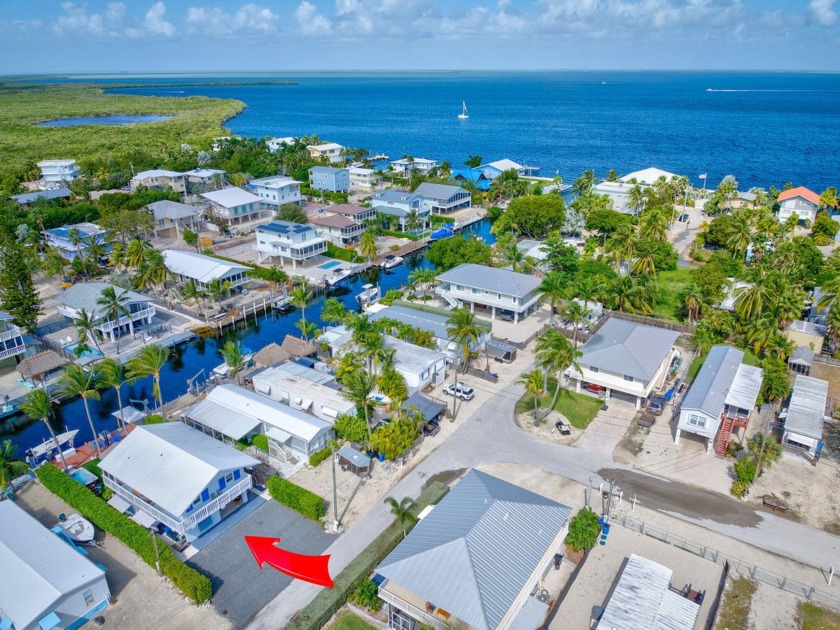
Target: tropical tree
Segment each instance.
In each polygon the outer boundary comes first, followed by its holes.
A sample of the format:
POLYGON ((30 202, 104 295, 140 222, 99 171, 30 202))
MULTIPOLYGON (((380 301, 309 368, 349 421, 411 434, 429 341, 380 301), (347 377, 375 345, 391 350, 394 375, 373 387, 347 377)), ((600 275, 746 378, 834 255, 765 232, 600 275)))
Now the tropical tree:
MULTIPOLYGON (((28 392, 20 406, 21 411, 30 418, 34 420, 41 420, 45 425, 51 437, 53 444, 58 445, 54 431, 49 421, 52 411, 52 402, 49 394, 46 389, 40 388, 28 392)), ((59 457, 65 470, 68 466, 60 447, 58 447, 59 457)))
POLYGON ((370 375, 361 369, 355 369, 345 374, 344 378, 341 382, 345 389, 345 393, 358 409, 362 409, 368 434, 368 441, 370 441, 371 435, 370 416, 371 408, 373 404, 369 396, 373 392, 375 385, 374 377, 370 375))
POLYGON ((694 324, 700 317, 707 306, 703 291, 695 284, 691 284, 686 287, 681 296, 682 306, 681 312, 685 314, 689 324, 694 324))
POLYGON ((237 383, 241 384, 240 373, 247 364, 243 347, 241 342, 227 340, 221 349, 220 353, 226 364, 229 370, 230 378, 237 377, 237 383))
POLYGON ((323 305, 321 312, 321 319, 330 324, 337 324, 343 322, 347 317, 348 311, 341 301, 335 298, 328 298, 323 305))
POLYGON ((568 283, 567 277, 564 273, 556 271, 551 271, 544 276, 538 289, 548 301, 551 308, 550 315, 550 323, 553 327, 555 319, 555 311, 557 306, 561 304, 565 296, 568 283))
POLYGON ((101 347, 97 335, 94 316, 82 307, 72 322, 77 332, 77 340, 80 345, 86 345, 88 340, 92 340, 101 354, 102 352, 101 347))
POLYGON ((512 243, 502 251, 502 259, 505 264, 510 265, 513 271, 517 272, 525 258, 525 254, 520 250, 517 243, 514 238, 512 243))
POLYGON ((418 518, 410 511, 415 507, 415 503, 410 497, 406 497, 399 501, 392 497, 386 497, 383 502, 390 506, 392 513, 403 528, 404 538, 407 536, 407 525, 416 522, 418 518))
POLYGON ((573 182, 572 191, 576 197, 580 197, 590 192, 595 183, 595 178, 593 170, 586 170, 573 182))
POLYGON ((566 304, 563 311, 564 317, 573 323, 573 347, 577 349, 577 341, 580 325, 587 321, 591 313, 588 307, 588 303, 580 300, 572 300, 566 304))
POLYGON ((414 232, 419 228, 420 224, 420 218, 418 212, 414 209, 410 209, 406 214, 404 221, 405 230, 409 232, 414 232))
POLYGON ((752 241, 753 235, 753 225, 749 218, 745 212, 737 212, 732 215, 729 225, 729 233, 726 240, 727 248, 735 254, 739 259, 743 259, 752 241))
MULTIPOLYGON (((128 382, 125 378, 123 365, 119 360, 112 358, 106 358, 99 361, 96 365, 100 384, 104 387, 111 387, 115 390, 118 401, 118 407, 121 413, 123 406, 121 395, 121 389, 122 385, 128 382)), ((117 423, 117 429, 125 429, 125 420, 119 415, 117 423)))
POLYGON ((221 300, 228 292, 232 288, 232 284, 230 281, 219 278, 215 278, 208 283, 207 282, 206 291, 209 297, 217 302, 221 307, 221 300))
POLYGON ((119 354, 119 348, 121 333, 121 328, 119 321, 121 317, 130 315, 129 309, 127 305, 129 298, 126 291, 119 290, 112 286, 107 286, 102 291, 100 296, 97 300, 97 304, 102 310, 104 315, 113 325, 114 329, 112 334, 116 339, 116 353, 119 354))
POLYGON ((92 371, 88 372, 80 365, 74 363, 67 366, 64 370, 58 384, 58 391, 61 395, 71 398, 78 396, 82 398, 87 418, 94 440, 94 447, 98 457, 102 455, 89 407, 88 400, 100 400, 99 390, 100 384, 97 373, 92 371))
POLYGON ((544 377, 543 372, 539 369, 534 369, 527 372, 523 373, 521 377, 517 379, 516 383, 524 386, 527 392, 532 396, 534 404, 534 422, 536 423, 538 419, 537 415, 539 406, 539 398, 545 394, 543 385, 544 377))
POLYGON ((552 328, 539 337, 536 348, 538 363, 544 372, 543 390, 547 390, 548 372, 554 373, 556 381, 551 407, 553 409, 559 395, 563 373, 570 367, 574 367, 580 373, 580 369, 577 360, 581 355, 562 333, 552 328))
POLYGON ((13 494, 14 490, 11 484, 12 480, 21 475, 25 474, 30 468, 27 464, 16 457, 17 449, 10 439, 5 439, 0 446, 0 488, 6 489, 9 493, 13 494))
MULTIPOLYGON (((455 343, 460 355, 454 370, 454 383, 456 391, 458 386, 458 361, 463 365, 463 370, 466 374, 469 363, 472 345, 477 344, 479 338, 484 331, 482 327, 478 325, 475 315, 466 308, 467 307, 451 310, 447 323, 447 334, 455 343)), ((453 421, 457 411, 457 396, 453 396, 453 421)))
POLYGON ((360 254, 370 262, 379 255, 376 239, 376 231, 369 229, 361 234, 358 250, 360 254))
MULTIPOLYGON (((306 282, 302 282, 291 291, 289 295, 290 303, 294 306, 300 308, 301 312, 301 321, 306 322, 305 310, 307 303, 313 299, 313 293, 309 291, 306 282)), ((304 335, 304 338, 308 340, 308 335, 304 335)))
POLYGON ((190 280, 181 287, 179 292, 182 298, 187 301, 193 300, 197 305, 206 297, 206 292, 198 287, 194 281, 190 280))
POLYGON ((142 262, 137 269, 137 273, 135 281, 139 289, 143 290, 152 287, 162 288, 166 281, 169 275, 162 253, 155 250, 148 250, 145 254, 142 262))
POLYGON ((158 402, 160 413, 166 418, 160 385, 160 374, 169 359, 170 353, 168 348, 155 344, 151 344, 140 349, 137 354, 126 363, 126 373, 130 379, 139 379, 153 376, 153 394, 158 402))

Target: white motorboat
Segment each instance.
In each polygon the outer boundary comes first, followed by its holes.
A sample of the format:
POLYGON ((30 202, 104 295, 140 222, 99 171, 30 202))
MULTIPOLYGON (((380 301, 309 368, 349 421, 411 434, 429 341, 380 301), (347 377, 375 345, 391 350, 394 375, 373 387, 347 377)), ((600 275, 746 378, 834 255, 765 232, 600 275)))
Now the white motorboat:
POLYGON ((465 101, 462 101, 462 112, 458 115, 458 119, 464 120, 469 118, 467 107, 465 101))
POLYGON ((380 288, 371 284, 366 284, 362 288, 362 292, 355 297, 363 308, 367 305, 376 301, 380 296, 380 288))
POLYGON ((87 520, 77 513, 74 513, 67 517, 61 518, 65 515, 60 515, 58 525, 73 542, 79 544, 88 544, 93 542, 95 534, 94 526, 87 520))
MULTIPOLYGON (((212 373, 222 378, 228 378, 231 370, 230 366, 225 362, 213 368, 212 373)), ((253 359, 254 353, 250 348, 244 347, 242 359, 245 366, 253 359)))
POLYGON ((384 260, 382 264, 382 268, 386 269, 390 269, 394 268, 398 266, 404 262, 404 258, 400 256, 391 255, 387 255, 384 260))

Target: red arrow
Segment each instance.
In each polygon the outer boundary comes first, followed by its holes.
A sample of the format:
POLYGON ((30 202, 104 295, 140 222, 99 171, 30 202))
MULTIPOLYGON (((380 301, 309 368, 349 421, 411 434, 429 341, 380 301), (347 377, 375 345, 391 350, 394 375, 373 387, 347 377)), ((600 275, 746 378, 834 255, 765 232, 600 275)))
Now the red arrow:
POLYGON ((334 586, 328 567, 330 555, 319 556, 302 555, 277 547, 276 543, 280 542, 279 538, 252 536, 245 536, 244 538, 260 568, 267 564, 279 571, 294 578, 330 588, 334 586))

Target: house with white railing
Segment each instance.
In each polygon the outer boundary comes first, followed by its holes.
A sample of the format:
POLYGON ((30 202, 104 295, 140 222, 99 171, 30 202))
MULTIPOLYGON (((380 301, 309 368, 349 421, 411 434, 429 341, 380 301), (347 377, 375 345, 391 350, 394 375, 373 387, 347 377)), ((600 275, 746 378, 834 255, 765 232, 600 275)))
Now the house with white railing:
POLYGON ((300 188, 302 184, 291 177, 277 176, 255 179, 248 183, 248 187, 269 206, 278 208, 283 205, 288 204, 301 204, 302 200, 300 188))
POLYGON ((541 293, 539 289, 541 282, 539 278, 507 269, 496 268, 472 263, 464 263, 441 274, 437 278, 439 285, 435 290, 449 305, 456 308, 462 305, 469 306, 471 312, 488 315, 494 320, 498 317, 517 323, 539 308, 541 293))
POLYGON ((100 462, 104 484, 122 501, 115 501, 117 509, 130 512, 134 520, 149 527, 159 522, 190 542, 209 530, 242 504, 248 501, 252 480, 249 469, 258 465, 258 461, 242 452, 180 422, 138 426, 100 462))
POLYGON ((12 316, 5 312, 0 311, 0 362, 12 357, 24 354, 26 350, 22 330, 14 324, 12 316))
POLYGON ((37 165, 41 172, 41 180, 46 187, 58 186, 74 180, 79 177, 79 169, 74 159, 52 159, 38 162, 37 165))
POLYGON ((327 252, 327 240, 318 234, 313 226, 306 224, 302 224, 279 220, 275 220, 268 223, 257 226, 255 230, 255 241, 254 249, 260 253, 258 262, 262 263, 269 258, 279 257, 282 265, 287 260, 291 260, 294 269, 298 263, 304 263, 308 260, 327 252))
POLYGON ((95 328, 102 338, 106 338, 113 342, 117 337, 128 334, 133 335, 136 329, 151 324, 156 312, 152 299, 146 295, 125 289, 103 282, 77 283, 55 297, 57 311, 71 322, 77 318, 83 309, 93 317, 95 328), (113 288, 125 310, 116 318, 107 312, 104 306, 98 303, 107 288, 113 288))
POLYGON ((65 259, 72 261, 78 256, 85 257, 90 247, 103 244, 106 251, 111 249, 104 241, 108 233, 98 225, 90 222, 84 222, 50 229, 44 231, 44 241, 48 246, 56 248, 65 259))

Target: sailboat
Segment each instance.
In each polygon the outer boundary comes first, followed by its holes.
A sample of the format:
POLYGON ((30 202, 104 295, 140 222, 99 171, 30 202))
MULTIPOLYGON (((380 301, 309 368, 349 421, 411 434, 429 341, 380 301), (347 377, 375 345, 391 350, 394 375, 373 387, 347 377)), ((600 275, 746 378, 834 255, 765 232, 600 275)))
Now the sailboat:
POLYGON ((462 101, 462 111, 463 112, 458 115, 458 119, 468 119, 469 117, 466 104, 465 101, 462 101))

